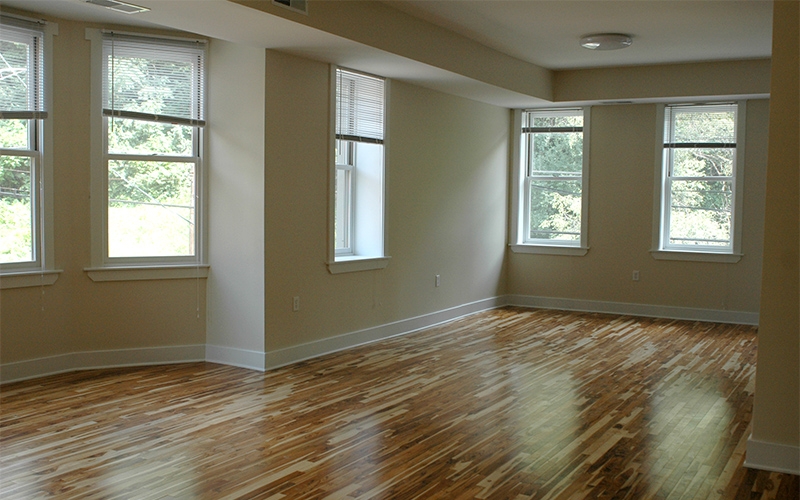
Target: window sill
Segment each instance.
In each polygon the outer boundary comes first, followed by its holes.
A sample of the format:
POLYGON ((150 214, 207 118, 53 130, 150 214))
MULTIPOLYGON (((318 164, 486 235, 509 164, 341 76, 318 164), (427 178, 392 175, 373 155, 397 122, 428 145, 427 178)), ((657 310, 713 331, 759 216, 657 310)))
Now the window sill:
POLYGON ((583 256, 587 254, 589 249, 588 247, 557 246, 522 244, 511 244, 510 246, 513 253, 534 254, 559 255, 572 256, 583 256))
POLYGON ((22 288, 27 287, 49 286, 55 283, 59 275, 64 271, 58 270, 34 270, 28 271, 9 272, 0 274, 0 289, 22 288))
POLYGON ((657 260, 687 261, 706 262, 735 263, 740 261, 742 254, 726 253, 702 252, 674 251, 675 250, 651 250, 650 252, 653 258, 657 260))
POLYGON ((387 267, 391 257, 386 256, 380 257, 347 256, 349 257, 338 257, 336 261, 327 263, 330 274, 337 274, 362 271, 371 270, 383 269, 387 267))
POLYGON ((168 266, 138 266, 116 267, 85 268, 84 270, 92 281, 98 282, 119 281, 152 280, 208 278, 209 265, 180 265, 168 266))

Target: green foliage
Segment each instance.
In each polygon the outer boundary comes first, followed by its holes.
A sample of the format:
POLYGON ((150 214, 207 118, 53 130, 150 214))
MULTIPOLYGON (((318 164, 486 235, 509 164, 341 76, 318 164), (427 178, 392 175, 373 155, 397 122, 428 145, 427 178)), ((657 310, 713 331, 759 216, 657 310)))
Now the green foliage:
POLYGON ((131 154, 158 154, 178 156, 192 156, 194 127, 120 118, 109 118, 108 153, 131 154))
POLYGON ((11 149, 29 149, 29 136, 28 132, 29 120, 17 119, 0 119, 0 147, 11 149))
MULTIPOLYGON (((669 240, 670 244, 723 246, 730 243, 733 201, 734 148, 717 147, 713 148, 677 148, 665 151, 666 162, 671 163, 670 182, 671 194, 669 240)), ((704 142, 735 143, 735 120, 733 111, 720 112, 678 112, 674 118, 674 142, 704 142)))
POLYGON ((31 158, 23 156, 4 155, 0 157, 0 196, 11 198, 30 198, 31 192, 31 158))
MULTIPOLYGON (((30 156, 2 155, 0 159, 0 236, 0 263, 27 261, 32 260, 32 248, 33 234, 31 197, 32 163, 30 156)), ((0 146, 11 149, 27 149, 29 120, 0 120, 0 146)))
POLYGON ((581 180, 571 180, 569 181, 536 181, 531 183, 530 201, 531 205, 530 222, 530 238, 542 239, 578 240, 580 234, 582 201, 581 196, 581 180))
MULTIPOLYGON (((558 133, 536 133, 531 135, 530 152, 530 214, 529 237, 535 239, 578 240, 580 233, 582 200, 581 196, 582 184, 581 180, 583 165, 583 134, 579 132, 562 132, 558 133)), ((575 125, 574 120, 582 117, 547 117, 545 123, 536 121, 535 126, 568 126, 575 125)), ((535 120, 545 120, 542 116, 535 120)))
POLYGON ((119 202, 153 202, 176 205, 193 205, 194 191, 194 163, 177 163, 149 161, 129 161, 109 160, 109 202, 111 206, 119 206, 119 202))

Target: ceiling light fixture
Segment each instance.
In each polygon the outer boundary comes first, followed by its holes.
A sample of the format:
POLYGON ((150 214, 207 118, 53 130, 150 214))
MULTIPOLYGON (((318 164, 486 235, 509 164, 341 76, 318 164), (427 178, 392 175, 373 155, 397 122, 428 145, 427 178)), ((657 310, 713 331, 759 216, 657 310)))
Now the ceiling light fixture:
POLYGON ((580 41, 580 45, 585 48, 592 50, 615 50, 629 47, 632 43, 632 39, 630 35, 610 33, 604 33, 602 34, 593 34, 582 37, 580 41))
POLYGON ((149 8, 115 0, 85 0, 86 3, 100 6, 119 12, 127 14, 134 14, 149 11, 149 8))

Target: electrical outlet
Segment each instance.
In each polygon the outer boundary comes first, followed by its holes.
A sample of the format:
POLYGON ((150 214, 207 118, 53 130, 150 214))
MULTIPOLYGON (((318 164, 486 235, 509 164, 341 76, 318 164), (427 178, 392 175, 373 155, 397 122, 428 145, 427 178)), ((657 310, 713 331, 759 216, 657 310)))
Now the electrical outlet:
POLYGON ((640 275, 638 270, 634 270, 632 274, 632 280, 635 281, 639 281, 640 275))
POLYGON ((435 287, 439 287, 441 283, 441 278, 439 274, 438 274, 436 275, 435 276, 435 287))
POLYGON ((293 312, 294 310, 295 312, 300 310, 300 298, 299 296, 295 296, 296 297, 293 297, 292 308, 293 312))

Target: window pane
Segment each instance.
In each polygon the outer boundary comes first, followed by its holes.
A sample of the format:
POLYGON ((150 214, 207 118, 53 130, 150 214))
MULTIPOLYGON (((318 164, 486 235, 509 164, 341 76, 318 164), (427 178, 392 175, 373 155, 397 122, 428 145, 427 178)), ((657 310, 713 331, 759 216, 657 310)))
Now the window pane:
POLYGON ((350 229, 350 202, 350 185, 351 171, 337 168, 336 173, 335 198, 335 249, 345 249, 350 247, 349 237, 350 229))
POLYGON ((576 116, 539 116, 533 115, 530 121, 530 126, 535 127, 566 127, 583 126, 583 116, 581 114, 576 116))
POLYGON ((582 156, 583 148, 583 132, 570 132, 568 133, 534 133, 532 139, 531 164, 531 175, 551 174, 556 175, 567 173, 572 175, 582 173, 583 164, 582 156))
POLYGON ((720 142, 729 143, 736 142, 735 129, 735 117, 733 111, 719 112, 689 112, 675 111, 675 118, 673 142, 720 142))
POLYGON ((33 211, 31 191, 32 187, 32 159, 28 157, 4 155, 0 157, 0 235, 0 263, 23 262, 29 262, 34 260, 33 249, 33 211))
POLYGON ((677 177, 733 176, 733 164, 736 148, 676 148, 672 149, 673 159, 673 169, 672 176, 677 177))
POLYGON ((728 181, 719 182, 697 181, 672 181, 672 200, 670 210, 670 233, 669 244, 726 246, 730 244, 731 231, 732 183, 728 181))
POLYGON ((7 119, 0 119, 0 147, 10 149, 31 149, 29 143, 29 135, 28 130, 29 120, 7 119))
POLYGON ((6 40, 0 40, 0 55, 2 55, 2 65, 0 75, 0 109, 7 111, 13 111, 34 110, 32 103, 29 103, 29 88, 30 76, 28 72, 29 62, 30 45, 16 41, 6 40))
POLYGON ((109 153, 124 154, 162 154, 180 156, 191 156, 193 151, 193 137, 194 127, 188 126, 159 123, 119 118, 108 118, 108 147, 109 153))
POLYGON ((195 254, 195 211, 194 162, 176 162, 108 161, 109 170, 108 189, 109 204, 108 211, 108 249, 110 257, 180 256, 189 256, 195 254))
POLYGON ((545 181, 535 180, 530 183, 530 216, 529 239, 542 239, 576 241, 580 239, 582 201, 581 196, 582 182, 579 178, 571 180, 545 181))
POLYGON ((355 142, 351 141, 335 140, 336 145, 335 154, 336 159, 335 161, 336 165, 354 165, 353 157, 354 143, 355 142))
POLYGON ((130 48, 123 42, 113 42, 117 45, 113 47, 109 41, 106 69, 108 73, 105 79, 106 87, 104 108, 190 118, 197 117, 196 100, 198 57, 191 54, 171 54, 165 51, 149 50, 134 42, 130 48))

